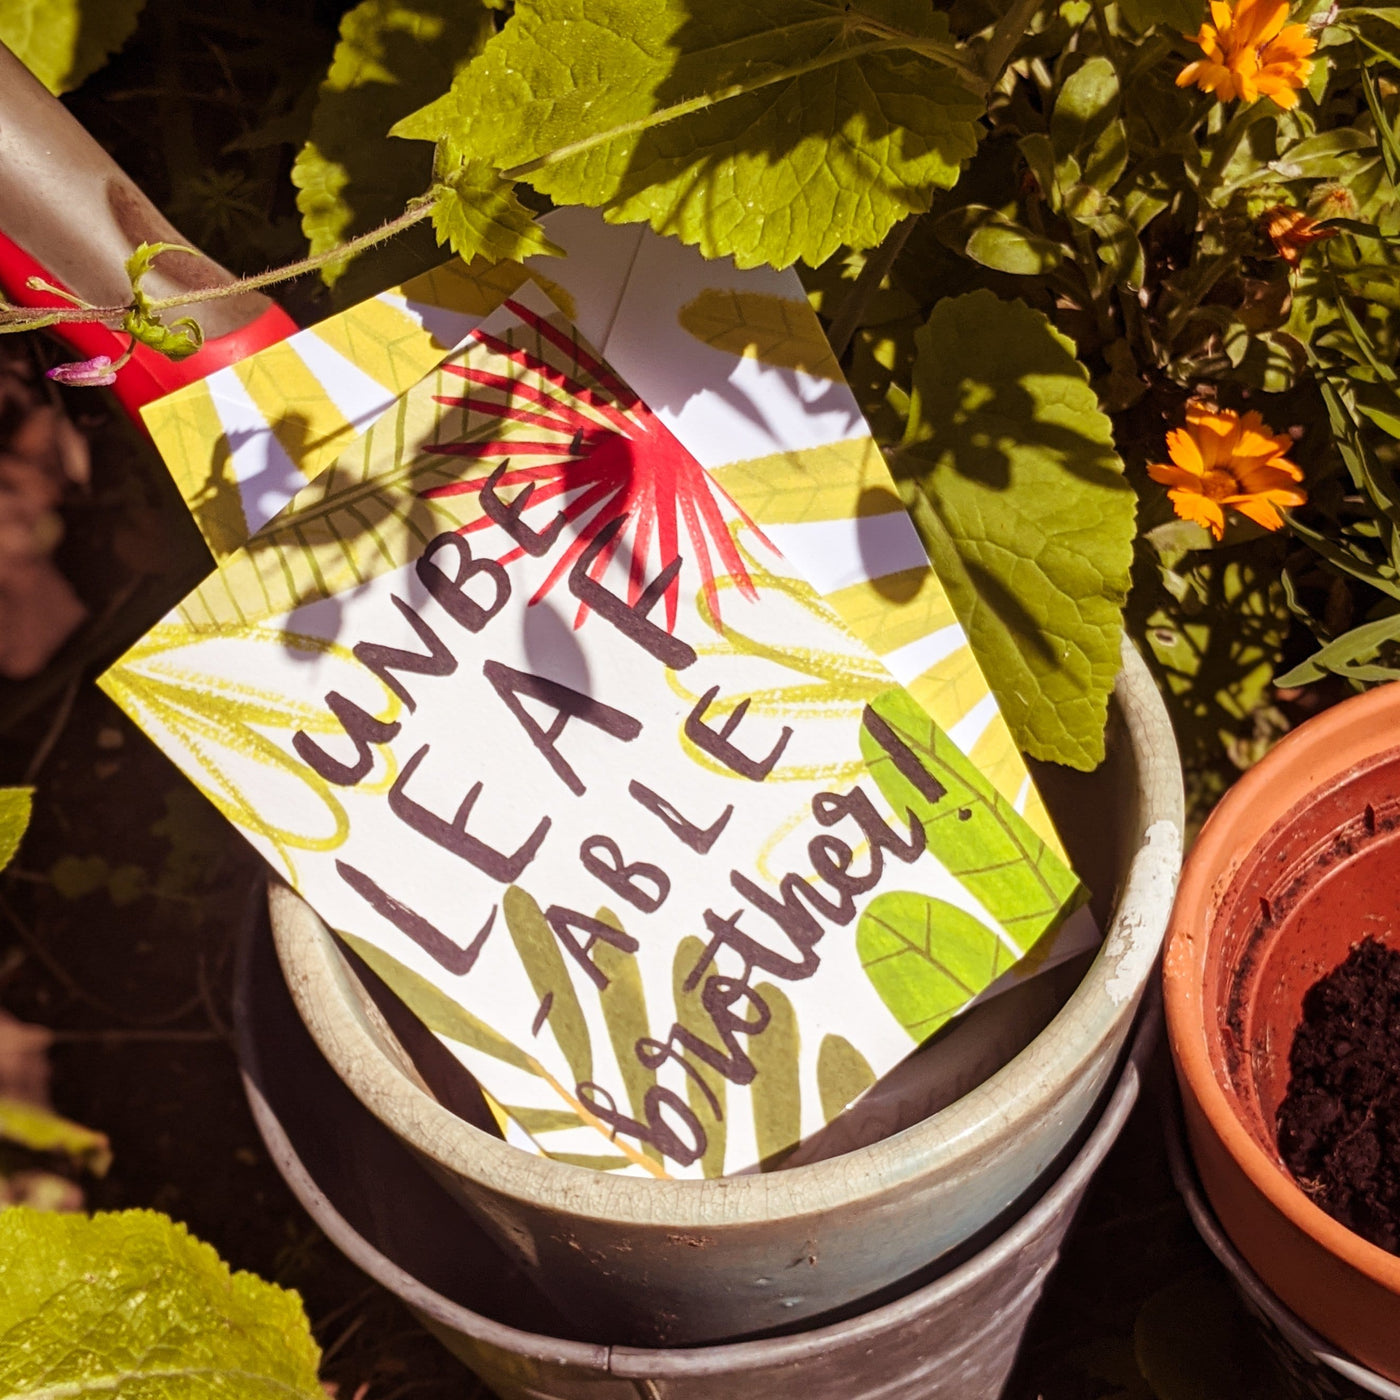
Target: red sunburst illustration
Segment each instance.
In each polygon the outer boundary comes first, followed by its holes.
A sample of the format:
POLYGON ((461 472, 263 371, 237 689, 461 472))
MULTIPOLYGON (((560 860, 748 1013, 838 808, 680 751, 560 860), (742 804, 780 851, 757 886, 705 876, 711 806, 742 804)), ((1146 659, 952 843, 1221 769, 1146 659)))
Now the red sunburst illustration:
MULTIPOLYGON (((503 373, 462 363, 443 367, 472 386, 463 397, 438 396, 438 402, 500 420, 500 432, 490 440, 433 444, 430 451, 471 458, 500 459, 503 470, 493 483, 495 489, 529 491, 527 510, 536 529, 544 529, 558 512, 570 522, 582 520, 577 534, 530 601, 538 602, 566 575, 594 538, 621 515, 629 522, 602 547, 588 571, 597 580, 619 550, 629 551, 629 603, 635 603, 652 575, 680 554, 699 569, 702 591, 713 617, 720 616, 716 578, 730 576, 745 598, 757 594, 725 520, 725 506, 752 527, 752 523, 648 408, 610 369, 569 335, 528 308, 510 300, 508 309, 576 363, 595 383, 594 389, 522 348, 480 331, 475 341, 512 364, 514 372, 503 373)), ((487 476, 426 489, 426 499, 481 491, 487 476)), ((674 631, 679 589, 678 575, 664 593, 667 631, 674 631)), ((468 533, 491 525, 485 516, 462 528, 468 533)), ((503 564, 523 556, 518 547, 500 557, 503 564)), ((574 626, 581 624, 587 610, 581 607, 574 626)))

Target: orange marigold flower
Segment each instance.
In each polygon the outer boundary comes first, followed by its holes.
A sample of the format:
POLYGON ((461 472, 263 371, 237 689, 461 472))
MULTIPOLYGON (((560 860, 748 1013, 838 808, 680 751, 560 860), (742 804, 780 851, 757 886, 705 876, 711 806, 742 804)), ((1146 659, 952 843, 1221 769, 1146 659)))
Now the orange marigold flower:
POLYGON ((1189 37, 1203 50, 1203 58, 1187 65, 1176 78, 1177 86, 1195 85, 1205 91, 1215 93, 1221 102, 1240 98, 1249 102, 1266 95, 1284 109, 1297 104, 1296 90, 1306 85, 1313 66, 1309 56, 1316 48, 1316 40, 1302 24, 1285 25, 1288 14, 1288 0, 1238 0, 1233 8, 1224 0, 1210 0, 1211 22, 1203 23, 1198 35, 1189 37))
POLYGON ((1317 220, 1296 209, 1279 204, 1265 211, 1263 217, 1266 231, 1278 254, 1293 270, 1299 267, 1303 253, 1311 243, 1337 236, 1338 229, 1319 227, 1317 220))
POLYGON ((1201 524, 1218 540, 1224 536, 1225 506, 1274 531, 1284 523, 1276 507, 1303 505, 1306 501, 1302 471, 1283 455, 1293 446, 1288 434, 1274 435, 1256 411, 1240 414, 1195 401, 1187 406, 1185 427, 1172 430, 1166 437, 1171 463, 1149 463, 1147 470, 1154 480, 1169 487, 1168 496, 1178 517, 1201 524))

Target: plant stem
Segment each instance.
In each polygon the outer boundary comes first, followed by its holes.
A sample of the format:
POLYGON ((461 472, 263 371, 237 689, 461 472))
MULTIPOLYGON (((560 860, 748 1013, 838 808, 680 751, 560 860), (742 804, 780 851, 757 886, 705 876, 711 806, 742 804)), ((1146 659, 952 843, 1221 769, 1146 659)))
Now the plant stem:
MULTIPOLYGON (((336 247, 283 266, 217 286, 149 300, 148 309, 156 313, 178 307, 233 297, 298 278, 332 263, 347 259, 383 242, 430 216, 434 207, 433 199, 425 197, 414 202, 400 215, 336 247)), ((37 329, 60 322, 119 322, 132 307, 127 305, 103 307, 85 306, 70 308, 24 308, 0 306, 0 332, 37 329)))
POLYGON ((921 215, 916 213, 907 216, 894 226, 883 242, 869 256, 832 321, 828 338, 837 359, 844 356, 869 302, 891 270, 921 215))
POLYGON ((996 24, 984 54, 983 73, 990 89, 994 88, 1004 73, 1014 54, 1017 45, 1024 36, 1043 0, 1015 0, 1011 7, 996 24))

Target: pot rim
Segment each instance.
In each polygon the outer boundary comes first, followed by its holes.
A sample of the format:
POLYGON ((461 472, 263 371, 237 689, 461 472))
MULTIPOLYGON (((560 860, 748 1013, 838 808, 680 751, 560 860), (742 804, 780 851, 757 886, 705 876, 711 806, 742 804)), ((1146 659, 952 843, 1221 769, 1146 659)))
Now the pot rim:
POLYGON ((469 1160, 471 1185, 533 1207, 609 1223, 722 1232, 764 1222, 819 1216, 836 1207, 879 1200, 897 1186, 943 1174, 950 1180, 975 1176, 985 1161, 1020 1136, 1035 1107, 1063 1099, 1113 1032, 1131 1022, 1159 950, 1179 869, 1184 802, 1175 739, 1162 701, 1146 665, 1125 638, 1115 698, 1134 721, 1126 727, 1144 808, 1142 843, 1134 855, 1104 941, 1080 984, 1046 1028, 1011 1061, 975 1089, 920 1123, 852 1153, 782 1171, 702 1180, 618 1177, 533 1156, 466 1123, 431 1096, 383 1053, 359 1013, 347 980, 351 974, 325 925, 306 903, 286 885, 271 883, 268 897, 275 935, 281 922, 311 923, 313 935, 301 941, 315 972, 282 964, 294 999, 312 1036, 354 1094, 404 1141, 456 1177, 469 1160), (340 988, 334 1004, 311 989, 340 988), (1147 913, 1161 906, 1161 923, 1147 913))
POLYGON ((1228 892, 1242 866, 1267 836, 1304 806, 1308 799, 1287 799, 1293 777, 1309 791, 1346 775, 1381 754, 1400 747, 1400 683, 1391 683, 1348 699, 1312 717, 1287 736, 1238 780, 1207 819, 1185 861, 1167 934, 1163 973, 1165 1014, 1170 1045, 1184 1091, 1193 1097, 1217 1140, 1257 1192, 1290 1223, 1334 1256, 1388 1291, 1400 1297, 1400 1258, 1354 1233, 1312 1202, 1285 1167, 1266 1152, 1234 1111, 1212 1057, 1206 1032, 1205 963, 1210 936, 1193 936, 1197 929, 1211 929, 1217 899, 1228 892), (1385 733, 1395 741, 1378 745, 1376 734, 1385 733))

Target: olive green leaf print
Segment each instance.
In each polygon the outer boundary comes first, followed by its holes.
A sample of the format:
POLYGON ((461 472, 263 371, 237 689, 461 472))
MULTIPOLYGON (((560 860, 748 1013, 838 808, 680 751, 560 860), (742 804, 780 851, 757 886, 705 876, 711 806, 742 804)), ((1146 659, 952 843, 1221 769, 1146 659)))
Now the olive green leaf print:
POLYGON ((772 983, 760 983, 754 990, 768 1008, 771 1018, 763 1033, 748 1038, 748 1052, 755 1065, 756 1076, 751 1087, 752 1107, 759 1164, 776 1165, 769 1160, 801 1139, 801 1094, 799 1072, 800 1030, 795 1010, 786 995, 772 983))
POLYGON ((818 1088, 824 1121, 829 1123, 875 1082, 876 1075, 865 1057, 845 1037, 832 1033, 824 1037, 819 1050, 817 1068, 818 1088))
POLYGON ((857 951, 868 977, 888 1009, 916 1043, 924 1040, 1017 961, 1017 954, 996 932, 973 915, 937 898, 906 891, 895 891, 878 896, 864 912, 857 930, 857 951))
MULTIPOLYGON (((686 1056, 691 1072, 687 1077, 687 1095, 691 1108, 706 1134, 706 1148, 700 1162, 706 1178, 722 1175, 727 1134, 725 1118, 727 1081, 721 1072, 691 1056, 686 1056)), ((673 983, 677 1026, 708 1044, 713 1044, 714 1030, 712 1019, 701 1003, 701 990, 699 986, 686 990, 685 983, 690 972, 704 955, 706 945, 700 938, 692 936, 680 940, 673 964, 673 983)))
POLYGON ((873 701, 861 734, 861 747, 869 772, 896 813, 910 812, 923 823, 929 850, 1008 932, 1021 955, 1087 897, 1083 886, 907 692, 893 688, 873 701), (912 763, 925 778, 916 784, 908 770, 912 763), (928 793, 941 790, 942 795, 933 801, 928 793))
MULTIPOLYGON (((646 1115, 645 1093, 656 1083, 656 1071, 642 1064, 633 1050, 637 1041, 650 1035, 643 978, 636 956, 600 940, 590 953, 594 964, 607 979, 607 986, 599 991, 599 1001, 613 1051, 633 1115, 642 1120, 646 1115)), ((608 909, 600 908, 595 916, 623 932, 621 921, 608 909)), ((643 1143, 642 1151, 659 1163, 662 1159, 660 1151, 653 1143, 643 1143)))

